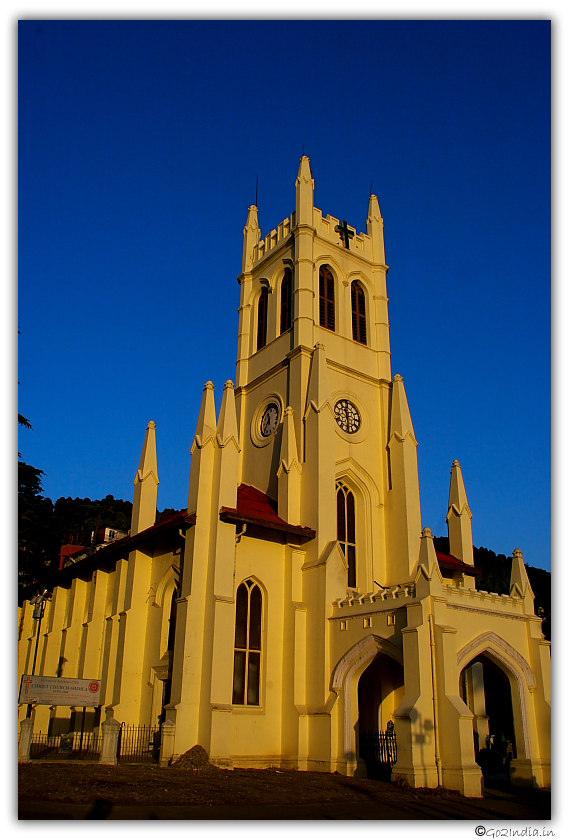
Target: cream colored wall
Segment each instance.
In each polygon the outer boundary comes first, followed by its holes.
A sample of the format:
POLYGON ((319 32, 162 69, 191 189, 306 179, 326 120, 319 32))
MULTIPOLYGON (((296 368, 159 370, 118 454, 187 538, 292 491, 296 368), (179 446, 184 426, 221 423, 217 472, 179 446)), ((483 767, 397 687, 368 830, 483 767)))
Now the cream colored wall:
MULTIPOLYGON (((237 766, 251 766, 251 759, 255 756, 255 763, 263 762, 268 759, 275 760, 281 755, 281 729, 284 715, 292 714, 292 709, 282 709, 284 654, 292 638, 284 636, 284 618, 288 606, 284 601, 285 579, 285 546, 276 541, 251 539, 246 535, 236 547, 235 592, 243 580, 252 578, 261 586, 263 598, 262 607, 263 637, 261 691, 261 706, 233 707, 231 749, 233 763, 237 766)), ((228 629, 228 641, 233 651, 234 622, 228 629)))
POLYGON ((240 443, 242 450, 240 461, 239 482, 252 486, 269 495, 276 500, 278 495, 277 486, 277 477, 282 429, 268 441, 266 446, 252 440, 252 422, 255 416, 258 425, 261 419, 258 409, 271 395, 275 395, 276 401, 280 404, 281 418, 288 403, 288 371, 281 368, 258 384, 246 390, 241 396, 241 414, 240 443))
MULTIPOLYGON (((117 719, 132 724, 157 722, 150 720, 152 689, 150 669, 163 654, 168 630, 168 616, 173 585, 167 585, 149 616, 149 594, 157 589, 167 570, 180 561, 180 552, 166 547, 156 561, 144 556, 138 558, 139 565, 147 567, 138 578, 133 569, 135 560, 120 560, 114 572, 95 571, 91 581, 73 580, 70 588, 56 587, 46 609, 42 622, 36 669, 37 675, 102 679, 101 706, 115 705, 117 719)), ((19 646, 19 677, 31 671, 38 622, 31 618, 33 607, 27 602, 23 606, 19 646)), ((51 718, 61 718, 60 730, 65 731, 65 721, 70 719, 69 707, 58 707, 55 711, 46 706, 37 706, 34 715, 34 731, 46 732, 51 718)), ((26 716, 26 706, 19 706, 19 719, 26 716)))

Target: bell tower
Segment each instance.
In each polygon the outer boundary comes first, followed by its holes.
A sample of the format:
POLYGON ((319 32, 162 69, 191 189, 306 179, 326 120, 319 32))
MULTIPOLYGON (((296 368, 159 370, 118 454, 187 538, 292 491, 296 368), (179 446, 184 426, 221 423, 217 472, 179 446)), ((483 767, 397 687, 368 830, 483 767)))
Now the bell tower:
POLYGON ((418 557, 421 529, 416 447, 411 421, 402 429, 402 416, 409 415, 403 380, 392 383, 383 217, 376 194, 369 198, 366 232, 360 232, 345 220, 324 214, 314 204, 315 183, 307 155, 301 158, 296 184, 296 210, 263 238, 256 205, 249 208, 244 234, 237 365, 236 400, 241 454, 239 482, 256 488, 277 502, 279 516, 288 521, 295 510, 299 524, 317 530, 316 550, 319 555, 338 535, 336 494, 340 483, 354 496, 356 523, 351 525, 358 550, 354 588, 371 592, 375 580, 384 584, 409 579, 418 557))

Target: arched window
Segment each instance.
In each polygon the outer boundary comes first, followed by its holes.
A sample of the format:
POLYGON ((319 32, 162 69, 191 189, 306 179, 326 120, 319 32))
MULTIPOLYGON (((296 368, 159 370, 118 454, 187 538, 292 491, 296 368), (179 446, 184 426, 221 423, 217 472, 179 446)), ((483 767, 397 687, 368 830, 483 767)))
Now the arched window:
POLYGON ((352 588, 356 588, 356 537, 355 514, 355 501, 353 493, 342 481, 338 481, 336 486, 337 488, 337 537, 348 563, 348 586, 352 588))
POLYGON ((352 327, 353 339, 364 344, 367 344, 366 333, 366 303, 364 290, 358 280, 354 280, 351 285, 352 319, 352 327))
POLYGON ((328 265, 322 265, 319 270, 319 313, 320 325, 330 330, 335 331, 335 300, 334 277, 328 265))
POLYGON ((281 284, 281 311, 280 332, 281 334, 290 329, 292 320, 292 273, 290 268, 285 268, 283 278, 281 284))
POLYGON ((172 592, 170 612, 168 633, 167 650, 172 652, 174 649, 176 626, 177 604, 178 592, 176 588, 172 592))
POLYGON ((259 298, 258 305, 257 334, 257 351, 267 344, 267 326, 268 304, 268 291, 267 287, 263 287, 259 298))
POLYGON ((234 658, 233 696, 232 703, 238 705, 260 705, 260 665, 262 634, 262 595, 260 587, 252 580, 248 579, 238 587, 236 599, 236 612, 234 658))

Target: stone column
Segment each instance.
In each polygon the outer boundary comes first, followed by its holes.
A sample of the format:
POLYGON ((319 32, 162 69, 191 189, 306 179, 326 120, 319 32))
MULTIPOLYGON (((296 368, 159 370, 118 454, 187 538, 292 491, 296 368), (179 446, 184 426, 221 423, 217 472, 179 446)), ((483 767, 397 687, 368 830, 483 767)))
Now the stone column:
POLYGON ((102 742, 101 753, 99 763, 109 765, 117 765, 117 748, 120 725, 114 718, 113 710, 107 710, 107 717, 101 726, 102 734, 102 742))
POLYGON ((475 725, 478 736, 479 749, 485 748, 489 730, 488 717, 486 713, 483 674, 483 667, 481 663, 473 663, 468 672, 471 679, 471 685, 473 700, 473 710, 475 717, 475 725))
POLYGON ((159 767, 167 767, 174 753, 174 743, 176 726, 172 721, 166 720, 161 724, 161 735, 160 748, 159 767))
POLYGON ((18 762, 26 762, 30 761, 30 749, 33 732, 33 720, 30 718, 25 718, 20 725, 20 737, 18 747, 18 762))

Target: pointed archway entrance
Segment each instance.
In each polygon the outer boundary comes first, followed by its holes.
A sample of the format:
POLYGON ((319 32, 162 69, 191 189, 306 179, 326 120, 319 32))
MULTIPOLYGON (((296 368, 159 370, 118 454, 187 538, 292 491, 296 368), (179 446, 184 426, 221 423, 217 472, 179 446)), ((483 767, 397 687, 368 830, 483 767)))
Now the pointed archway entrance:
POLYGON ((491 781, 510 782, 509 770, 512 759, 517 757, 517 743, 512 692, 509 678, 502 668, 485 654, 480 654, 461 671, 460 680, 461 697, 473 713, 473 730, 475 757, 487 782, 491 781))
POLYGON ((356 726, 356 740, 359 763, 364 764, 367 777, 390 781, 391 769, 397 758, 397 747, 394 729, 393 713, 398 704, 404 685, 404 674, 402 665, 389 656, 379 653, 361 674, 358 683, 358 718, 356 726))
POLYGON ((402 651, 390 640, 375 634, 369 634, 347 650, 334 667, 331 677, 330 689, 339 696, 340 703, 336 706, 339 739, 336 766, 340 772, 350 776, 355 775, 365 776, 367 771, 365 761, 359 757, 359 734, 361 727, 359 723, 361 712, 365 721, 372 721, 376 733, 380 732, 380 722, 394 720, 393 714, 402 701, 404 694, 402 651), (378 657, 379 662, 365 679, 361 690, 362 706, 359 700, 359 685, 361 676, 378 657))

